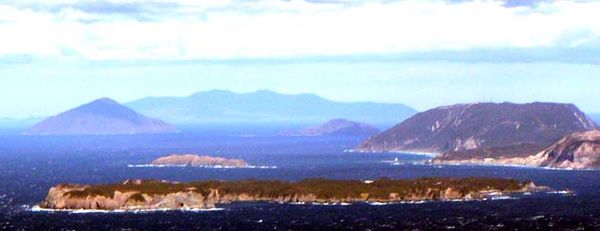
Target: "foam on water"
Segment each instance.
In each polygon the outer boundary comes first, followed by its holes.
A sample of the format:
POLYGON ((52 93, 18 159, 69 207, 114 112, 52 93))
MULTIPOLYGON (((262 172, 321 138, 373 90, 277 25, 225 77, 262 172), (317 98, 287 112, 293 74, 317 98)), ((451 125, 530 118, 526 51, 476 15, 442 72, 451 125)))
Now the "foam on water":
POLYGON ((207 209, 189 208, 171 209, 167 208, 155 209, 129 209, 105 210, 83 209, 52 209, 42 208, 36 205, 28 209, 29 211, 34 212, 51 212, 51 213, 55 212, 70 213, 74 214, 103 213, 145 213, 160 212, 175 211, 196 212, 200 212, 221 211, 225 208, 211 208, 207 209))

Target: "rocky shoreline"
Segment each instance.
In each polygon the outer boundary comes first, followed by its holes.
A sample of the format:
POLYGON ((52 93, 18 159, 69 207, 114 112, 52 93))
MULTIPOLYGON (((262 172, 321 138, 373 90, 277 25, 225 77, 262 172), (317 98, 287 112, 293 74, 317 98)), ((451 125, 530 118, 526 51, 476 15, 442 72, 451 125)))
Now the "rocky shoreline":
POLYGON ((184 183, 149 180, 128 180, 119 184, 103 185, 93 185, 61 184, 51 188, 45 200, 38 205, 40 209, 77 210, 142 210, 165 209, 208 209, 215 208, 220 204, 226 204, 234 202, 266 202, 289 203, 354 203, 358 202, 379 203, 407 202, 416 201, 436 201, 481 199, 491 195, 501 195, 513 193, 545 190, 549 188, 537 186, 532 182, 522 182, 506 179, 480 178, 467 178, 463 179, 447 178, 423 178, 408 180, 392 180, 383 178, 373 181, 309 179, 298 182, 245 180, 241 181, 208 181, 184 183))

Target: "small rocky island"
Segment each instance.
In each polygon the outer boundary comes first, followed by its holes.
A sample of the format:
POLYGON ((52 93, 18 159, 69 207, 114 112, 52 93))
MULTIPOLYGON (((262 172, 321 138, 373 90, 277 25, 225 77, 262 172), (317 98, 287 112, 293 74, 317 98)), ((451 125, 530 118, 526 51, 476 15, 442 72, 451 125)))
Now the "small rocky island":
POLYGON ((249 165, 246 161, 239 159, 230 159, 219 157, 191 154, 174 154, 167 156, 161 157, 156 159, 151 162, 151 165, 164 166, 183 166, 204 167, 211 166, 234 167, 248 167, 249 165))
POLYGON ((394 180, 384 178, 374 181, 311 179, 296 182, 259 180, 225 181, 206 181, 183 183, 149 180, 127 180, 119 184, 98 185, 61 184, 51 188, 45 200, 38 205, 43 209, 126 210, 161 209, 205 209, 214 208, 218 205, 234 202, 267 202, 290 203, 342 203, 365 202, 405 202, 403 201, 482 199, 492 195, 500 195, 512 193, 544 190, 548 188, 536 186, 533 182, 521 182, 509 179, 475 178, 456 179, 452 178, 422 178, 406 180, 394 180))

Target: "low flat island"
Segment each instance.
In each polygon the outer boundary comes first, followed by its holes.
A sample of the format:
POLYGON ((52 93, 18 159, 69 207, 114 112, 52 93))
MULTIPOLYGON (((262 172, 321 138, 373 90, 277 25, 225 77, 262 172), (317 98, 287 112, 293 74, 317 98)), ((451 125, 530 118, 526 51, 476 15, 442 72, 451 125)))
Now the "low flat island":
POLYGON ((248 167, 249 165, 246 161, 239 159, 230 159, 219 157, 203 155, 191 154, 174 154, 167 156, 161 157, 156 159, 151 162, 151 165, 160 166, 183 166, 202 167, 221 166, 226 167, 239 168, 248 167))
POLYGON ((184 183, 150 180, 127 180, 119 184, 96 185, 61 184, 51 188, 45 200, 38 206, 45 209, 69 210, 73 209, 104 210, 140 210, 163 209, 207 209, 214 208, 218 205, 234 202, 266 202, 289 203, 335 203, 378 202, 385 203, 419 201, 466 200, 482 199, 492 195, 503 195, 513 193, 537 191, 547 189, 546 187, 540 187, 529 181, 523 182, 507 179, 479 178, 466 178, 462 179, 448 178, 422 178, 406 180, 394 180, 383 178, 375 181, 314 179, 308 179, 297 182, 257 180, 227 181, 204 181, 184 183))

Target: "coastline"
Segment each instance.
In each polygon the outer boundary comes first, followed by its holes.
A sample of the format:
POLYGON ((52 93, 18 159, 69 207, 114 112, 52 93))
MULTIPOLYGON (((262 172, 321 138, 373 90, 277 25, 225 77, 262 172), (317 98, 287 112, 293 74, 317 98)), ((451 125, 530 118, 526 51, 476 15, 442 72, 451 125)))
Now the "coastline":
POLYGON ((408 150, 400 150, 380 151, 367 150, 359 149, 346 149, 348 150, 344 150, 344 152, 351 153, 364 153, 381 154, 385 153, 404 154, 415 155, 431 157, 436 157, 440 155, 441 155, 441 153, 433 152, 420 151, 408 150))
POLYGON ((430 160, 429 164, 436 166, 472 166, 495 167, 502 167, 517 168, 536 169, 543 170, 566 171, 599 171, 600 169, 587 169, 569 168, 565 168, 547 167, 531 165, 511 164, 499 163, 495 162, 491 162, 483 160, 479 161, 463 160, 439 161, 434 161, 430 160))
MULTIPOLYGON (((430 203, 454 203, 480 201, 509 200, 516 200, 521 198, 519 196, 499 194, 497 195, 491 194, 485 197, 479 198, 447 199, 439 200, 416 200, 394 201, 385 202, 371 201, 339 202, 284 202, 262 201, 235 202, 238 203, 256 203, 279 204, 285 204, 301 206, 348 206, 359 205, 380 206, 403 205, 411 204, 410 205, 430 203)), ((43 208, 38 205, 35 205, 26 209, 27 211, 37 213, 58 213, 81 214, 92 214, 96 213, 109 214, 138 213, 174 212, 172 211, 185 212, 213 212, 226 210, 227 209, 222 207, 206 208, 160 208, 154 209, 132 208, 108 210, 100 209, 59 209, 43 208)), ((561 191, 550 191, 545 193, 552 194, 572 194, 572 192, 563 190, 561 191)), ((531 195, 531 193, 523 192, 516 192, 522 195, 531 195)), ((228 205, 232 203, 224 203, 228 205)))

